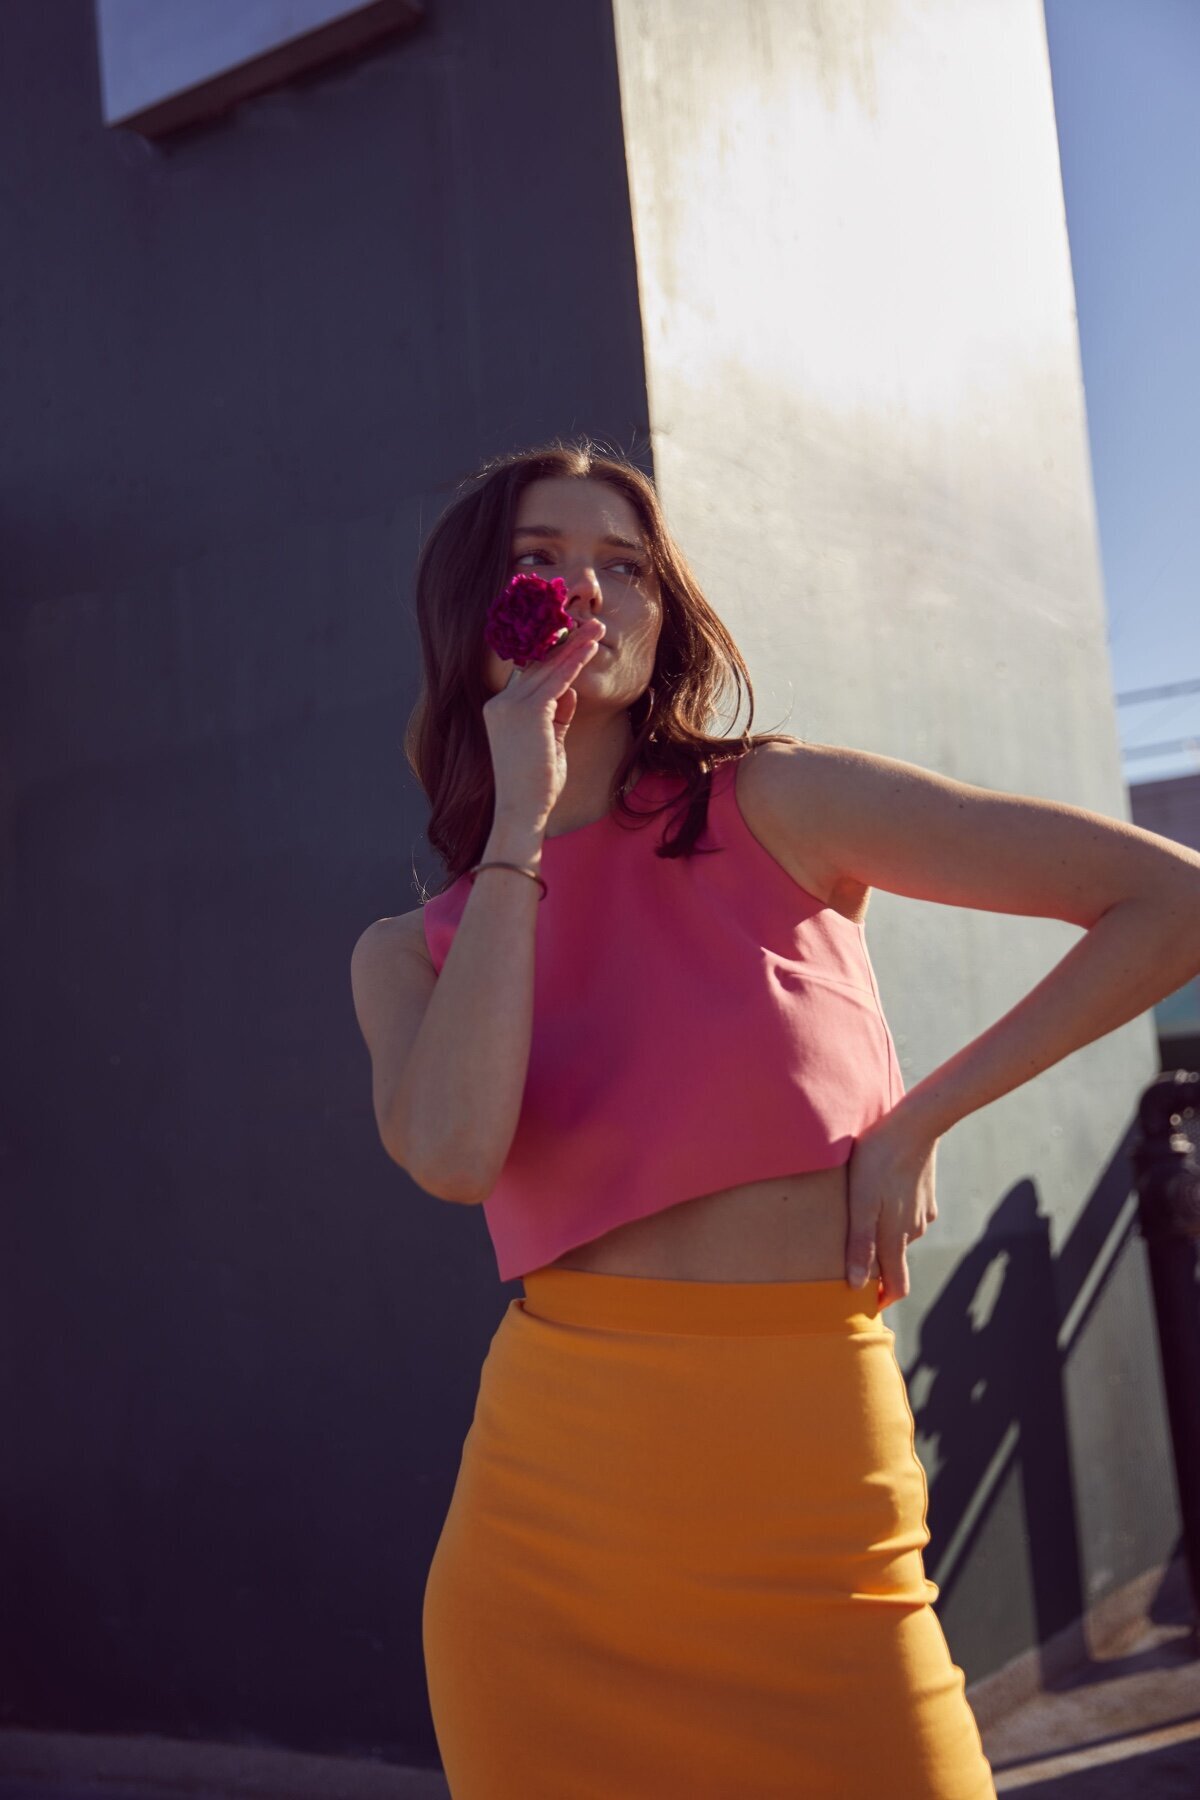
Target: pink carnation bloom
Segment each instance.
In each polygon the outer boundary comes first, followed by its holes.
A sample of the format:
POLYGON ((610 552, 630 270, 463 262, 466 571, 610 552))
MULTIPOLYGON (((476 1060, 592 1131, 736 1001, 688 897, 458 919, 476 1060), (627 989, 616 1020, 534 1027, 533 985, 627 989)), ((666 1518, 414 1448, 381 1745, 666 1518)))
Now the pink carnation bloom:
POLYGON ((535 661, 542 661, 562 640, 563 628, 578 629, 577 623, 566 611, 567 589, 565 582, 557 577, 548 582, 530 571, 521 571, 514 575, 490 606, 484 634, 486 642, 503 661, 511 661, 522 668, 535 661))

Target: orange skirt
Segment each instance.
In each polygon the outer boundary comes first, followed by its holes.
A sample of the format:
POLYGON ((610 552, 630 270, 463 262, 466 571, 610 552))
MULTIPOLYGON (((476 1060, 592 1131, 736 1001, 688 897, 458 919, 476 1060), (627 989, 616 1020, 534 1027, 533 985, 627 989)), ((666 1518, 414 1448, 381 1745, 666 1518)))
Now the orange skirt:
POLYGON ((873 1288, 854 1293, 843 1282, 697 1283, 546 1268, 524 1277, 525 1297, 511 1301, 489 1345, 452 1499, 424 1587, 423 1639, 430 1708, 452 1800, 797 1800, 798 1795, 856 1800, 994 1800, 995 1787, 959 1669, 931 1605, 940 1590, 924 1573, 928 1493, 903 1376, 873 1288))

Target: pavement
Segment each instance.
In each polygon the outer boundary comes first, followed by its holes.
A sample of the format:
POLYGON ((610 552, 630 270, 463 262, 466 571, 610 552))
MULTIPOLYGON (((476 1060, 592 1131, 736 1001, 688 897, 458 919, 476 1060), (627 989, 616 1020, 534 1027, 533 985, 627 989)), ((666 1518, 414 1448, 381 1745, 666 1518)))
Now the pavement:
POLYGON ((998 1795, 1021 1794, 1021 1800, 1200 1800, 1200 1636, 1196 1632, 1184 1563, 1174 1561, 1156 1597, 1154 1620, 1142 1619, 1093 1654, 1090 1660, 1045 1686, 1044 1691, 980 1732, 993 1771, 998 1795))

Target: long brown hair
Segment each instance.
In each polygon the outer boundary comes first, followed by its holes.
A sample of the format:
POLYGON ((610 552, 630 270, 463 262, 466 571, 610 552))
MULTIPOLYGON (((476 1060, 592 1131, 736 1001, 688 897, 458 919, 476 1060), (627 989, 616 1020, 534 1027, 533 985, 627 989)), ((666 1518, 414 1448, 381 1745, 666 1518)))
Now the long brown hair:
POLYGON ((444 892, 481 858, 492 826, 495 783, 482 709, 489 696, 483 672, 483 634, 490 602, 508 581, 510 549, 519 496, 532 481, 560 477, 603 479, 625 496, 640 516, 661 590, 663 614, 651 683, 630 709, 632 746, 614 776, 613 800, 625 820, 653 816, 643 805, 636 812, 626 801, 626 785, 636 765, 685 780, 684 792, 653 811, 687 810, 674 837, 660 841, 656 856, 692 856, 705 823, 711 776, 717 765, 765 741, 797 741, 786 733, 713 737, 706 728, 731 680, 740 698, 743 682, 753 718, 753 687, 741 653, 702 591, 669 531, 652 480, 623 454, 586 437, 492 458, 467 477, 421 546, 416 573, 416 612, 423 663, 422 684, 403 737, 405 757, 432 804, 426 835, 449 871, 438 892, 444 892))

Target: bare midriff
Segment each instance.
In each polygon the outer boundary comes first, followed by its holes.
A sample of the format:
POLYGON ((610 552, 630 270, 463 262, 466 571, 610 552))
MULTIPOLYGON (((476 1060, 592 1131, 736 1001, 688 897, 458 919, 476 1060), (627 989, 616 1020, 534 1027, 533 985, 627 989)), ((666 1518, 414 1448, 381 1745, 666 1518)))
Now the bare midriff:
MULTIPOLYGON (((847 1222, 847 1164, 833 1168, 751 1182, 676 1203, 646 1218, 631 1221, 565 1253, 548 1266, 598 1273, 673 1280, 756 1282, 823 1280, 845 1278, 847 1222)), ((878 1258, 872 1260, 870 1276, 879 1275, 878 1258)))

